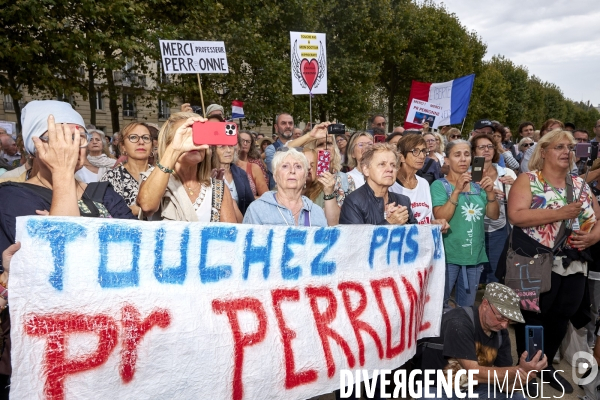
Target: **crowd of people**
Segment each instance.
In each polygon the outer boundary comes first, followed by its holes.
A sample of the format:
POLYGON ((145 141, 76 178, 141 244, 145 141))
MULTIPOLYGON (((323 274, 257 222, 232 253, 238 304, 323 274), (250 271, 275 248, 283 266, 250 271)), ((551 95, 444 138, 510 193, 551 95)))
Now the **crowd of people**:
MULTIPOLYGON (((49 215, 135 219, 241 223, 292 226, 331 226, 341 224, 399 225, 436 223, 441 229, 446 260, 446 272, 441 339, 443 351, 434 364, 445 369, 454 358, 463 369, 492 368, 510 376, 532 370, 551 372, 544 377, 552 387, 573 391, 568 381, 552 369, 570 321, 576 328, 587 326, 589 347, 595 346, 594 325, 600 303, 600 258, 595 255, 600 233, 597 181, 600 176, 600 163, 575 156, 575 145, 590 143, 589 131, 551 118, 537 130, 532 122, 522 122, 515 135, 498 121, 480 120, 465 134, 453 127, 413 130, 396 127, 388 133, 385 115, 372 116, 370 129, 337 135, 328 135, 329 122, 321 122, 304 130, 297 128, 291 115, 283 112, 276 117, 273 138, 242 129, 235 145, 197 145, 192 139, 192 124, 226 120, 223 106, 209 105, 204 119, 185 104, 160 127, 139 121, 130 123, 110 138, 84 120, 68 103, 48 100, 30 102, 22 110, 22 136, 17 140, 0 131, 0 250, 4 256, 0 293, 8 286, 9 257, 19 248, 15 241, 15 220, 20 215, 49 215), (508 276, 507 257, 536 257, 544 253, 550 254, 544 281, 534 300, 539 309, 523 309, 508 276), (544 326, 544 355, 527 358, 524 325, 544 326), (506 328, 514 321, 519 362, 513 363, 506 328), (330 151, 329 170, 317 172, 319 150, 330 151), (482 362, 475 344, 494 347, 497 355, 482 362), (471 165, 475 157, 482 159, 481 176, 475 180, 471 165), (450 329, 461 332, 461 343, 445 339, 450 329), (475 308, 477 290, 485 290, 484 301, 475 308)), ((10 376, 10 327, 6 301, 0 300, 4 346, 0 364, 0 385, 6 397, 10 376)), ((537 385, 535 374, 529 375, 529 386, 537 385)), ((600 119, 592 130, 600 135, 600 119)))

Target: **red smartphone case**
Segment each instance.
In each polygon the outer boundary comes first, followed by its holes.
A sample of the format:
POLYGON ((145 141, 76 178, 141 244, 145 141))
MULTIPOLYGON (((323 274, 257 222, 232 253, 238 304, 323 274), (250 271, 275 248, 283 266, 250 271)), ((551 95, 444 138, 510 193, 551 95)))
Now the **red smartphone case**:
POLYGON ((232 122, 224 122, 208 121, 206 122, 196 122, 192 125, 193 141, 195 145, 225 145, 234 146, 238 144, 237 137, 238 128, 236 124, 232 122))
POLYGON ((317 176, 321 176, 325 171, 329 171, 331 156, 331 155, 330 151, 326 150, 319 150, 318 153, 317 167, 317 171, 316 172, 317 176))

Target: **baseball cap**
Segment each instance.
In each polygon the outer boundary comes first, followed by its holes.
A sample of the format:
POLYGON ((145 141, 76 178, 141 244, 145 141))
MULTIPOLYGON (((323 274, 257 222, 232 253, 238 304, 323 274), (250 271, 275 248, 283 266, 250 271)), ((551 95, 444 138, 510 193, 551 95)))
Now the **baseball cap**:
POLYGON ((488 300, 488 302, 497 308, 501 315, 513 321, 525 323, 525 321, 520 310, 520 298, 512 289, 504 285, 495 282, 487 285, 483 298, 488 300))
POLYGON ((474 130, 478 130, 487 127, 493 128, 493 125, 491 121, 487 119, 483 119, 476 121, 474 126, 474 130))

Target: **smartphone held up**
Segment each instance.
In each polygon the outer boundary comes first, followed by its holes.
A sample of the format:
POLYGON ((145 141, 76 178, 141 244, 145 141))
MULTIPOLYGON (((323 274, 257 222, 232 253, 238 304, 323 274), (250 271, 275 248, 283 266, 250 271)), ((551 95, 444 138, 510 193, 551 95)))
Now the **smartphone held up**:
POLYGON ((329 171, 330 163, 331 159, 331 155, 330 151, 326 150, 319 150, 318 153, 317 162, 316 175, 318 176, 322 176, 325 171, 329 171))
POLYGON ((482 180, 483 176, 483 170, 485 161, 485 157, 474 157, 473 159, 471 173, 472 181, 475 182, 479 182, 482 180))
POLYGON ((234 146, 238 143, 237 134, 238 130, 236 124, 232 122, 225 122, 207 121, 205 122, 195 122, 192 126, 193 141, 195 145, 219 145, 234 146))

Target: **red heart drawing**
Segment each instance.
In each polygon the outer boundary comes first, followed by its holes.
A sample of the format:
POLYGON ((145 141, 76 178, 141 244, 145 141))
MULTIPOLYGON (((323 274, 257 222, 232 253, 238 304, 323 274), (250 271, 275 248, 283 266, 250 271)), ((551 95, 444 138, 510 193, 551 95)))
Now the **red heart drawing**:
POLYGON ((317 59, 312 59, 310 62, 306 59, 302 59, 300 66, 301 75, 311 91, 315 82, 319 69, 319 65, 317 59))

